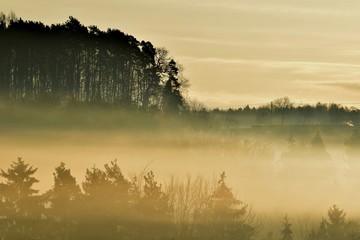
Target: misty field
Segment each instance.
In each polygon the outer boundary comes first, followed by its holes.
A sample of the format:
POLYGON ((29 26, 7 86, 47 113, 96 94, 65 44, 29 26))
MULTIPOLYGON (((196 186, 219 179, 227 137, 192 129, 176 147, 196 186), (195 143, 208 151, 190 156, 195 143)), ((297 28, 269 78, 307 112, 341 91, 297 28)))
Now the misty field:
POLYGON ((358 201, 359 174, 358 153, 359 133, 356 128, 345 125, 258 125, 235 128, 224 128, 225 123, 199 128, 197 123, 157 114, 140 123, 131 120, 135 118, 139 120, 142 113, 123 117, 124 113, 115 112, 111 110, 44 110, 12 108, 14 112, 8 114, 13 121, 5 120, 1 130, 2 208, 2 228, 7 239, 113 239, 320 239, 358 239, 360 229, 356 220, 359 216, 358 201), (10 169, 29 176, 19 178, 9 173, 10 169), (31 121, 23 121, 22 116, 30 113, 31 121), (17 188, 17 197, 9 194, 17 188), (116 116, 121 116, 122 122, 116 122, 116 116), (281 238, 286 234, 293 238, 281 238))

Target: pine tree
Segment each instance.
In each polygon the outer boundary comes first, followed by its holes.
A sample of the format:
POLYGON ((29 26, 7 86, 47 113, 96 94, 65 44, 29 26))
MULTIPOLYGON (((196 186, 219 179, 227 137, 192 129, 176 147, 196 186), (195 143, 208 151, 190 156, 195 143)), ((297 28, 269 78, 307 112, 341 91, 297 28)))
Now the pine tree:
POLYGON ((329 219, 326 223, 327 232, 328 234, 329 240, 340 240, 345 239, 345 229, 346 225, 345 220, 346 212, 345 214, 344 210, 340 210, 336 205, 333 205, 328 211, 328 219, 329 219))
POLYGON ((144 176, 145 184, 144 182, 143 192, 144 194, 140 202, 140 207, 145 217, 157 221, 161 220, 162 221, 166 220, 170 220, 170 209, 168 197, 162 190, 162 185, 158 183, 155 179, 154 173, 151 171, 144 176))
POLYGON ((174 60, 171 60, 168 65, 168 79, 165 84, 164 88, 163 97, 163 110, 168 113, 177 113, 180 111, 184 104, 184 100, 180 90, 181 86, 181 82, 180 84, 178 73, 179 75, 179 69, 174 60))
POLYGON ((292 224, 289 221, 289 220, 288 216, 285 216, 282 222, 283 226, 283 230, 282 228, 281 233, 282 237, 281 240, 293 240, 293 233, 291 229, 292 224))
POLYGON ((323 218, 321 222, 320 221, 320 225, 317 233, 317 240, 324 240, 328 239, 327 224, 327 223, 326 219, 323 218))
POLYGON ((0 176, 6 179, 6 182, 4 186, 7 190, 7 194, 3 197, 5 202, 7 202, 12 205, 15 211, 15 215, 23 217, 27 217, 33 214, 39 215, 41 213, 37 211, 40 206, 39 197, 35 195, 40 191, 34 189, 33 186, 34 184, 39 182, 39 180, 32 176, 36 173, 37 169, 24 162, 22 158, 18 158, 18 160, 13 162, 10 166, 10 168, 5 171, 1 169, 0 176))
POLYGON ((56 235, 58 237, 62 239, 70 239, 71 234, 73 234, 76 227, 74 222, 79 221, 80 214, 79 210, 81 197, 82 197, 81 191, 79 186, 76 182, 76 178, 71 175, 70 169, 66 169, 65 163, 61 162, 59 166, 55 168, 55 172, 53 173, 54 179, 54 184, 52 189, 48 191, 45 195, 50 203, 49 216, 48 222, 52 218, 54 221, 54 228, 50 231, 52 231, 52 236, 56 235))
POLYGON ((311 141, 310 148, 308 154, 310 158, 314 159, 327 160, 331 160, 330 155, 327 151, 322 139, 320 132, 317 132, 316 134, 311 141))
MULTIPOLYGON (((162 185, 158 183, 155 179, 155 174, 151 171, 144 176, 144 183, 140 200, 136 204, 136 208, 139 214, 134 220, 137 224, 132 229, 133 236, 129 238, 134 239, 144 240, 153 239, 171 239, 174 234, 172 230, 171 215, 171 209, 169 205, 169 201, 168 196, 162 189, 162 185)), ((134 187, 131 191, 136 197, 138 189, 138 187, 134 187)), ((135 184, 137 182, 132 182, 135 184)))
POLYGON ((65 168, 65 163, 61 162, 60 166, 56 167, 54 174, 53 172, 54 178, 54 185, 48 194, 50 195, 51 207, 53 211, 62 215, 70 213, 73 209, 72 208, 73 203, 79 200, 81 196, 80 188, 76 181, 75 177, 72 176, 70 170, 65 168))
POLYGON ((118 164, 116 159, 109 164, 105 164, 104 167, 105 167, 106 181, 108 182, 109 192, 108 198, 111 201, 107 203, 112 207, 113 214, 120 218, 126 218, 129 214, 130 193, 129 192, 131 185, 129 181, 125 178, 118 164))
POLYGON ((207 222, 211 225, 207 226, 203 229, 209 233, 208 239, 240 239, 245 240, 252 239, 254 232, 254 228, 245 220, 245 216, 247 213, 247 205, 236 199, 230 188, 225 183, 226 176, 224 171, 220 176, 220 178, 217 183, 217 187, 210 197, 209 200, 209 207, 210 215, 205 213, 204 217, 209 219, 204 221, 207 222))
POLYGON ((37 230, 40 230, 42 221, 41 217, 44 212, 43 202, 40 196, 36 195, 39 192, 33 188, 33 185, 39 182, 33 175, 36 173, 37 169, 24 162, 21 157, 18 160, 13 162, 7 170, 5 171, 1 169, 0 176, 5 178, 5 183, 0 184, 0 192, 1 206, 5 207, 1 217, 2 222, 5 222, 6 227, 1 234, 8 237, 8 239, 36 239, 38 234, 37 230))
POLYGON ((218 186, 211 196, 211 200, 213 204, 214 210, 214 215, 216 220, 223 222, 231 222, 238 219, 243 216, 246 212, 247 206, 240 206, 242 205, 241 201, 237 200, 234 196, 230 188, 225 183, 226 176, 224 171, 220 176, 220 178, 218 181, 218 186))

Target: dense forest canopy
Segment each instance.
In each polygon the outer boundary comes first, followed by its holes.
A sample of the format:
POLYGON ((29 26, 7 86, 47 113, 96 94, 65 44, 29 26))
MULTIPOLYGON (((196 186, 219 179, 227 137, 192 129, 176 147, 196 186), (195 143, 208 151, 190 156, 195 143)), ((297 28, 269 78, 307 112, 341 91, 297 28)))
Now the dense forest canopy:
POLYGON ((168 57, 166 49, 156 49, 151 42, 137 40, 134 36, 128 35, 117 29, 110 29, 103 31, 94 26, 85 27, 76 18, 70 17, 64 24, 53 24, 49 26, 39 22, 20 20, 12 13, 7 16, 0 12, 0 84, 1 98, 8 100, 20 102, 46 102, 61 103, 70 101, 80 103, 100 103, 147 109, 151 108, 178 111, 184 106, 183 88, 187 86, 186 80, 182 76, 180 71, 181 67, 172 59, 168 57))

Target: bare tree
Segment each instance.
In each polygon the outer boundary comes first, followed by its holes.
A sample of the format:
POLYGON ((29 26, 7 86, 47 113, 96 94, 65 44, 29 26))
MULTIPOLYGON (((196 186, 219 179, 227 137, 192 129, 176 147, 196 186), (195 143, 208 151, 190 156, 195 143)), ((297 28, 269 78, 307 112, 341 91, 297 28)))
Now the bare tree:
POLYGON ((285 116, 286 112, 294 106, 294 103, 287 97, 283 97, 281 98, 275 99, 272 103, 274 110, 280 112, 281 116, 281 125, 283 126, 285 118, 285 116))

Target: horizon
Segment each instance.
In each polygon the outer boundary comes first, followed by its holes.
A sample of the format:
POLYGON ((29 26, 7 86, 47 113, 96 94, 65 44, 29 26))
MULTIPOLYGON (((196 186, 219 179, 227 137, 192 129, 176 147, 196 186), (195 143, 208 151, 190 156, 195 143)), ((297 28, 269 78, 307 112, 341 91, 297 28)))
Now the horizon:
POLYGON ((188 1, 179 2, 158 0, 147 2, 142 0, 115 2, 108 0, 102 1, 101 4, 80 2, 60 2, 50 3, 40 0, 31 3, 17 0, 0 3, 0 9, 6 13, 14 11, 17 16, 27 20, 40 21, 46 24, 65 22, 68 16, 74 16, 87 26, 96 25, 101 29, 116 28, 141 40, 151 41, 155 47, 166 47, 172 57, 184 66, 184 76, 189 79, 191 85, 188 91, 188 96, 203 103, 209 108, 228 106, 239 106, 251 103, 268 103, 274 99, 285 96, 296 102, 314 103, 319 102, 329 103, 333 102, 348 105, 355 102, 358 107, 360 65, 357 61, 360 51, 356 43, 360 41, 360 34, 356 29, 356 23, 360 17, 354 7, 360 4, 354 1, 342 3, 320 1, 316 3, 305 1, 298 3, 278 0, 271 4, 261 1, 251 3, 229 0, 222 4, 202 0, 195 3, 188 1))

